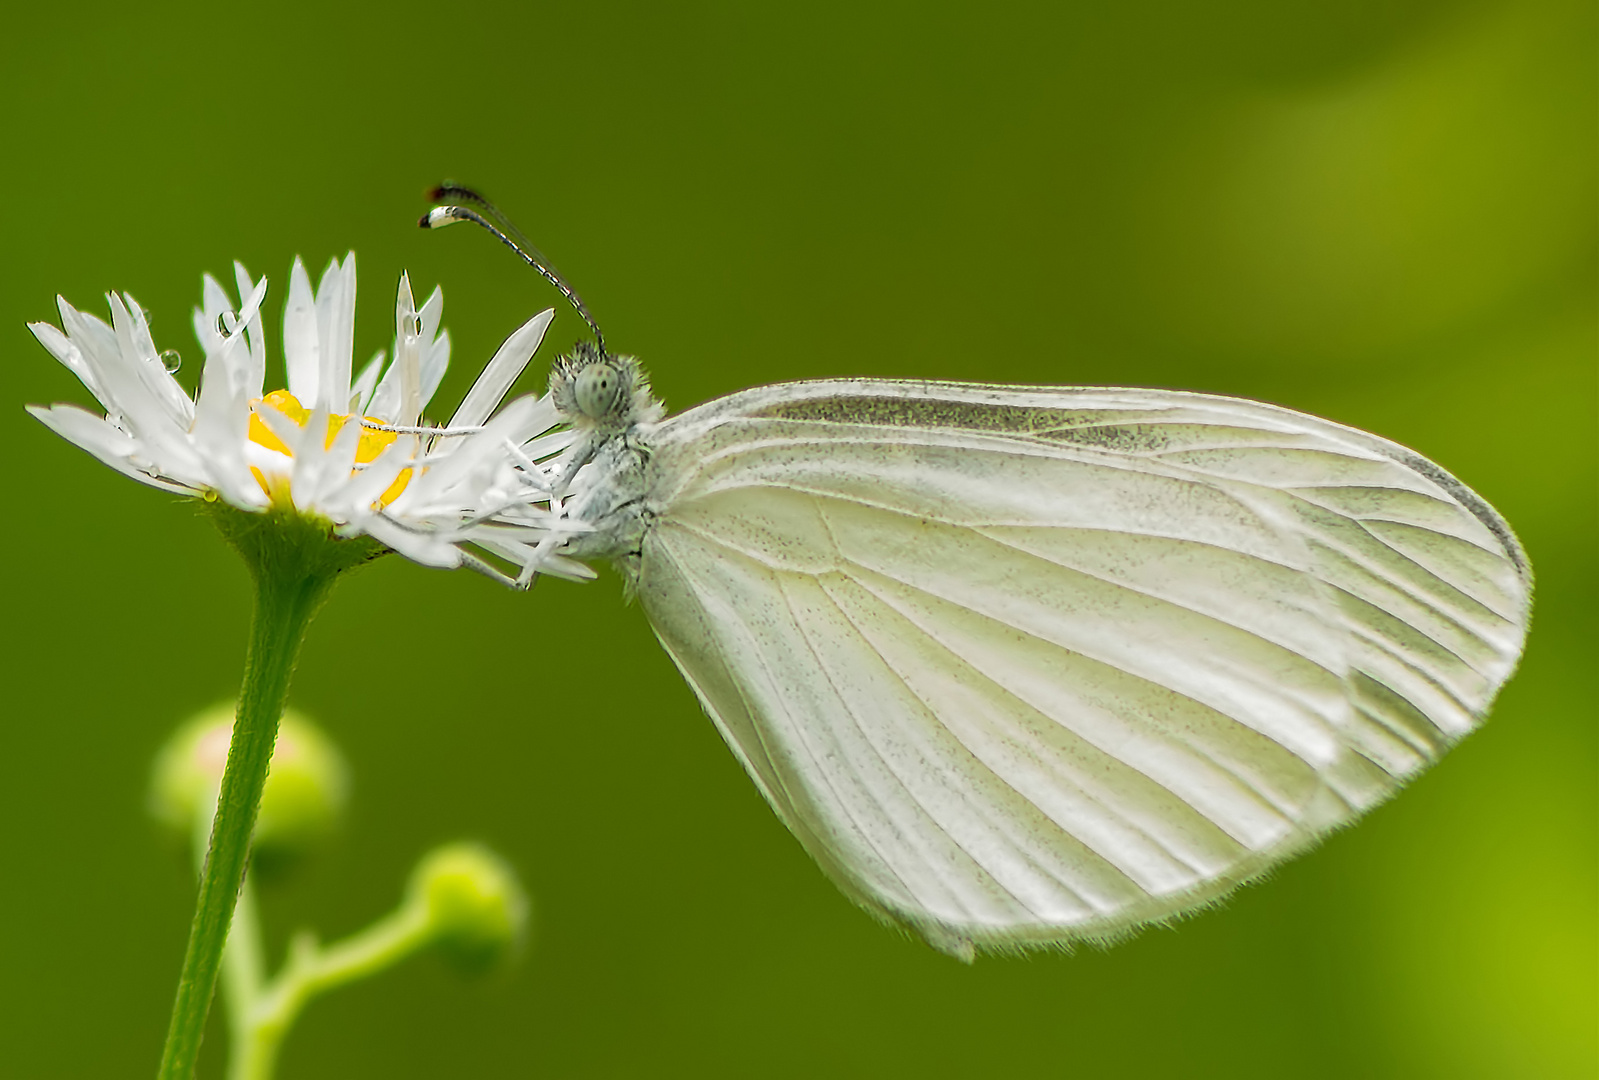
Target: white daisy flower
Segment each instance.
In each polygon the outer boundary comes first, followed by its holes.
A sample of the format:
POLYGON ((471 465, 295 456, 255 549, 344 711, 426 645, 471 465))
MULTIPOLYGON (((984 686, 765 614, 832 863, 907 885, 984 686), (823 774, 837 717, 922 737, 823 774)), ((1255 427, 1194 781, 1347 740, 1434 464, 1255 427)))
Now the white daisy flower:
MULTIPOLYGON (((368 536, 422 564, 443 567, 467 565, 499 575, 462 545, 482 547, 521 568, 548 558, 546 518, 530 507, 530 488, 548 484, 548 473, 530 463, 563 450, 573 437, 565 432, 538 437, 560 421, 550 397, 518 399, 490 418, 542 340, 553 314, 546 309, 505 340, 446 426, 426 426, 421 416, 449 365, 450 340, 440 328, 443 295, 437 288, 418 310, 406 276, 399 283, 392 363, 380 352, 351 378, 356 268, 353 255, 330 263, 315 291, 299 259, 292 266, 283 323, 287 386, 265 394, 266 342, 260 308, 267 289, 236 262, 237 306, 214 277, 204 276, 202 306, 194 311, 194 328, 206 357, 199 390, 192 400, 173 376, 177 353, 157 350, 145 313, 129 295, 110 294, 111 324, 80 312, 58 297, 62 327, 31 323, 36 338, 80 379, 105 409, 105 416, 67 403, 28 409, 46 425, 120 472, 153 486, 254 512, 279 509, 326 521, 340 538, 368 536)), ((584 566, 559 560, 553 570, 566 576, 590 576, 584 566)))

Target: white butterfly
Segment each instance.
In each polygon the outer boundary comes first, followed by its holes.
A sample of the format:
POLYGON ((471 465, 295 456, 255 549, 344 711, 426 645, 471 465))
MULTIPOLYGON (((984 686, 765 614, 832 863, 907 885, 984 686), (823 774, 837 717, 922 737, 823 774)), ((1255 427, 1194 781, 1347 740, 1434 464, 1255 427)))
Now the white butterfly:
POLYGON ((746 390, 664 420, 637 363, 581 345, 552 372, 551 399, 578 436, 551 479, 559 520, 549 554, 615 562, 700 702, 777 815, 849 898, 953 955, 1109 938, 1204 906, 1374 807, 1480 723, 1521 652, 1530 605, 1531 569, 1510 528, 1489 505, 1436 464, 1382 438, 1286 409, 1240 399, 1172 391, 855 380, 789 383, 746 390))
POLYGON ((1438 466, 1386 440, 1288 410, 1238 399, 1166 391, 843 380, 783 384, 744 391, 663 420, 635 363, 582 348, 556 366, 551 396, 582 435, 567 474, 591 457, 563 510, 573 535, 559 554, 616 560, 672 659, 775 812, 848 896, 951 953, 1109 937, 1201 906, 1360 816, 1478 724, 1521 653, 1531 588, 1527 560, 1507 525, 1488 505, 1438 466))

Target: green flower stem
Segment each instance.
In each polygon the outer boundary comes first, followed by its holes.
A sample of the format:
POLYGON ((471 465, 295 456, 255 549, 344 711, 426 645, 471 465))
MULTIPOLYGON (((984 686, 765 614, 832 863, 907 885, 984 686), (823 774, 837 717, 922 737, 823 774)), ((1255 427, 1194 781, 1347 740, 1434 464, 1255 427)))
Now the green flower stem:
POLYGON ((254 615, 237 713, 159 1075, 162 1080, 191 1080, 225 945, 242 882, 260 799, 295 663, 307 628, 340 571, 371 559, 383 549, 370 541, 341 541, 332 537, 328 525, 281 507, 259 514, 235 510, 219 503, 211 509, 220 528, 249 564, 255 583, 254 615))
POLYGON ((162 1080, 186 1080, 192 1075, 217 976, 219 961, 241 885, 259 803, 299 647, 312 616, 324 598, 331 579, 282 581, 269 574, 258 574, 255 611, 243 685, 193 919, 160 1072, 162 1080))
POLYGON ((319 993, 385 969, 431 942, 435 932, 425 903, 409 898, 400 908, 369 927, 335 944, 321 948, 312 933, 303 930, 291 942, 289 955, 280 974, 258 994, 249 1009, 229 1011, 240 1020, 233 1028, 229 1080, 270 1080, 282 1040, 307 1002, 319 993))
MULTIPOLYGON (((253 888, 248 872, 241 886, 222 956, 221 978, 231 1031, 242 1030, 248 1017, 248 1010, 258 995, 264 978, 263 950, 253 888)), ((194 855, 197 874, 204 870, 218 794, 214 791, 209 800, 202 800, 199 805, 194 830, 194 855)))

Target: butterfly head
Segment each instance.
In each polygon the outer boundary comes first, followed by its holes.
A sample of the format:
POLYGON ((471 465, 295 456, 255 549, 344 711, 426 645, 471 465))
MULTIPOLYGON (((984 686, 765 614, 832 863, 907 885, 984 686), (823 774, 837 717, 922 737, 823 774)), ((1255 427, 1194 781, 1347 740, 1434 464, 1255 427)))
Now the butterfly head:
POLYGON ((589 342, 579 342, 569 353, 558 358, 553 365, 550 378, 550 393, 554 404, 568 422, 577 427, 589 428, 608 433, 620 433, 641 422, 649 422, 658 418, 662 410, 652 396, 648 379, 635 358, 626 356, 609 356, 589 342))

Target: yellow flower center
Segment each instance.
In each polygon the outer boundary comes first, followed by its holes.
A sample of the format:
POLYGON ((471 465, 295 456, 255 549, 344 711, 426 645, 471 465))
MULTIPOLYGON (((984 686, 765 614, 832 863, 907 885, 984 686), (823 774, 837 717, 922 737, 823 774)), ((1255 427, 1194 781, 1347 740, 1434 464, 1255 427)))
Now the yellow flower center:
MULTIPOLYGON (((292 450, 276 436, 260 417, 255 408, 263 404, 274 408, 303 428, 310 418, 311 411, 303 406, 296 397, 286 390, 275 390, 253 404, 248 431, 249 439, 261 446, 292 457, 292 450)), ((397 439, 395 432, 363 426, 357 445, 355 460, 358 464, 370 464, 397 439)), ((395 480, 376 502, 379 507, 387 506, 403 492, 409 483, 413 470, 408 468, 401 471, 395 480)), ((329 415, 325 446, 330 446, 341 429, 352 417, 348 415, 329 415)), ((259 469, 252 466, 252 471, 264 490, 271 496, 276 494, 270 481, 259 469)), ((374 424, 384 423, 376 418, 364 417, 365 421, 374 424)))

